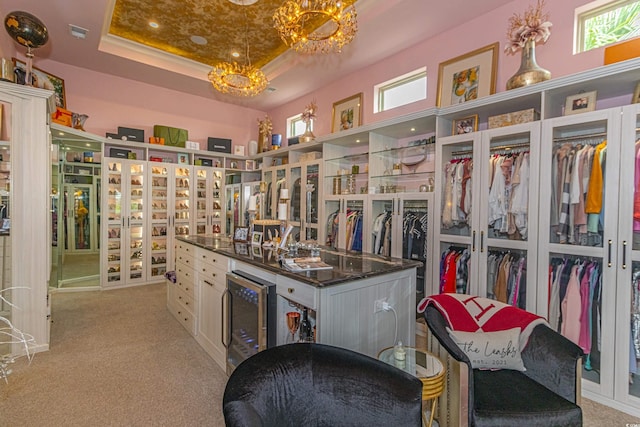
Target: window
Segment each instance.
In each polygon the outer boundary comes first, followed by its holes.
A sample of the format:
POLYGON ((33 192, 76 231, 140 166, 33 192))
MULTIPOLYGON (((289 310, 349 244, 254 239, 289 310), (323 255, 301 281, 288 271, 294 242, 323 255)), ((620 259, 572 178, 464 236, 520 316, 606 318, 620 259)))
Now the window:
POLYGON ((583 52, 599 47, 640 36, 640 0, 598 0, 576 9, 576 53, 583 52))
POLYGON ((377 101, 374 105, 374 113, 388 110, 420 100, 426 99, 426 86, 427 82, 426 67, 422 68, 374 86, 374 96, 377 101))
MULTIPOLYGON (((287 139, 292 137, 301 135, 305 132, 306 128, 306 124, 302 119, 302 114, 298 114, 287 119, 287 139)), ((311 130, 313 130, 313 119, 311 122, 311 130)))

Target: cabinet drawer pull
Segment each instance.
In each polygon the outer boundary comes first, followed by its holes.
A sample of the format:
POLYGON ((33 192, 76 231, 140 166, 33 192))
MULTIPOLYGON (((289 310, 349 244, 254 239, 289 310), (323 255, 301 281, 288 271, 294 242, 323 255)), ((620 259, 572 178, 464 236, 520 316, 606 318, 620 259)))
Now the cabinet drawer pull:
POLYGON ((612 240, 609 240, 608 243, 608 267, 611 267, 612 265, 612 240))
POLYGON ((295 290, 294 288, 288 288, 288 293, 293 294, 295 290))
POLYGON ((626 255, 627 243, 626 239, 623 243, 622 250, 623 248, 622 255, 622 268, 625 269, 626 269, 626 255))
POLYGON ((210 286, 213 287, 214 285, 210 282, 206 280, 204 280, 205 283, 210 286))

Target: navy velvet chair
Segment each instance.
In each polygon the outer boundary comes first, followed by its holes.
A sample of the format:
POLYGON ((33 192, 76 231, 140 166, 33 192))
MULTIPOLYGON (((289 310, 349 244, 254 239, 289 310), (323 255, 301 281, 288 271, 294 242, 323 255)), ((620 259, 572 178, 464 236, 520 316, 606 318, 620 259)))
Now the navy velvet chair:
POLYGON ((582 412, 578 404, 581 391, 578 385, 581 377, 579 360, 583 353, 580 347, 543 324, 535 326, 521 355, 526 371, 522 372, 508 369, 498 370, 488 370, 472 369, 470 361, 466 355, 451 338, 447 330, 448 324, 445 318, 434 305, 426 307, 424 314, 427 325, 433 335, 452 358, 465 365, 467 369, 460 369, 460 381, 468 381, 463 388, 468 390, 468 396, 460 396, 460 405, 469 409, 466 414, 469 426, 524 426, 559 427, 582 426, 582 412))
POLYGON ((230 376, 225 389, 223 400, 223 411, 227 427, 271 426, 276 427, 297 426, 421 426, 421 398, 422 384, 420 380, 390 365, 362 354, 336 347, 312 343, 300 343, 273 347, 258 353, 241 363, 230 376))

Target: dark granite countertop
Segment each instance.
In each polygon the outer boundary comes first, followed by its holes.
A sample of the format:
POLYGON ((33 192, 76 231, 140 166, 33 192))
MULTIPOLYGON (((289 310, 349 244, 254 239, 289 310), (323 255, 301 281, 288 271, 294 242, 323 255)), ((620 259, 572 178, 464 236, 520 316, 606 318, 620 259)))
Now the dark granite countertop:
MULTIPOLYGON (((340 250, 327 247, 321 247, 320 255, 323 261, 333 267, 332 269, 301 272, 299 273, 289 271, 280 265, 275 249, 254 247, 249 244, 237 243, 210 236, 200 235, 179 236, 177 239, 210 250, 251 265, 302 282, 318 287, 324 287, 417 267, 421 266, 422 262, 395 258, 384 257, 372 254, 340 250)), ((298 256, 308 256, 308 251, 300 250, 298 256)))

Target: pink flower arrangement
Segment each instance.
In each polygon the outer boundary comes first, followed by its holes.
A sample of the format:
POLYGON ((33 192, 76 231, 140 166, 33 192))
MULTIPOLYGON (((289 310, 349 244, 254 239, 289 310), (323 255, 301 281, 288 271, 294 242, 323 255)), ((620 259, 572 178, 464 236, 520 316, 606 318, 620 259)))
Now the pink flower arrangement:
POLYGON ((306 106, 304 111, 301 116, 303 122, 306 123, 310 123, 311 121, 312 120, 316 118, 317 105, 315 100, 314 99, 311 103, 306 106))
POLYGON ((545 0, 538 0, 535 7, 529 6, 524 15, 514 14, 509 20, 509 27, 507 33, 508 42, 505 51, 508 54, 513 54, 522 49, 528 40, 533 40, 537 43, 545 43, 551 34, 550 30, 552 23, 548 21, 549 14, 543 12, 545 0))

